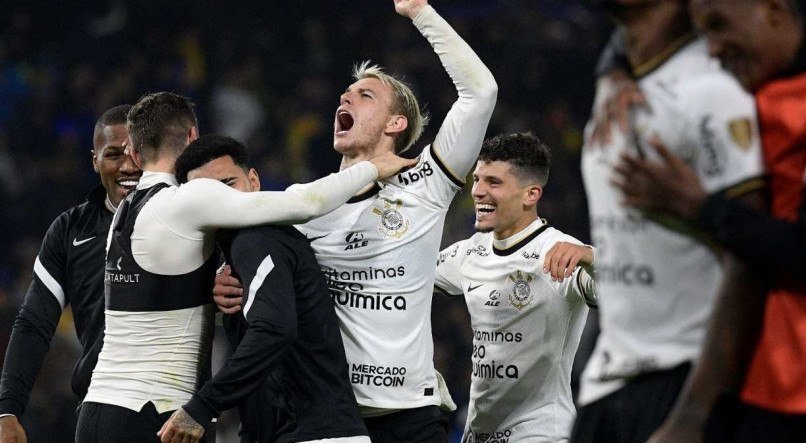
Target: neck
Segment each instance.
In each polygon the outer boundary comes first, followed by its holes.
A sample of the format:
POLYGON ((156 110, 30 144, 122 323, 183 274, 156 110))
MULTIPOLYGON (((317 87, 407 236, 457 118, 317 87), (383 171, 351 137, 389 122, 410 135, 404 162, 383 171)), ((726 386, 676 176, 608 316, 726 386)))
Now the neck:
POLYGON ((175 174, 175 167, 176 157, 167 157, 163 156, 156 160, 156 161, 145 163, 142 168, 144 172, 162 172, 166 173, 175 174))
POLYGON ((660 2, 660 3, 622 21, 625 32, 627 45, 627 57, 631 66, 637 75, 641 75, 641 71, 647 71, 669 57, 693 35, 693 30, 690 24, 690 19, 685 7, 674 1, 660 2))
POLYGON ((113 203, 109 195, 110 194, 106 194, 106 199, 105 197, 104 205, 108 210, 114 214, 115 213, 120 202, 117 203, 113 203))
POLYGON ((493 236, 495 240, 503 240, 511 237, 521 232, 538 219, 537 213, 535 211, 531 211, 522 217, 514 224, 507 228, 500 231, 494 231, 493 236))
POLYGON ((388 137, 388 140, 382 139, 376 144, 374 146, 367 148, 359 147, 343 153, 343 154, 340 166, 341 171, 362 161, 369 160, 375 157, 389 152, 394 153, 394 139, 388 137))

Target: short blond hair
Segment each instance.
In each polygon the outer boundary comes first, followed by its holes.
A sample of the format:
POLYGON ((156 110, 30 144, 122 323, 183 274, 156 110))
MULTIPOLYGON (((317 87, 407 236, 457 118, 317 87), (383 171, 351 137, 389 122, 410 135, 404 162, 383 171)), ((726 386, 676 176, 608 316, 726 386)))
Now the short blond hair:
POLYGON ((395 140, 395 152, 399 154, 407 150, 418 140, 429 121, 429 117, 426 112, 422 112, 416 97, 410 87, 400 79, 384 72, 380 66, 373 64, 368 60, 354 66, 353 76, 356 81, 367 78, 376 78, 383 84, 392 88, 394 97, 392 112, 406 116, 409 125, 395 140))

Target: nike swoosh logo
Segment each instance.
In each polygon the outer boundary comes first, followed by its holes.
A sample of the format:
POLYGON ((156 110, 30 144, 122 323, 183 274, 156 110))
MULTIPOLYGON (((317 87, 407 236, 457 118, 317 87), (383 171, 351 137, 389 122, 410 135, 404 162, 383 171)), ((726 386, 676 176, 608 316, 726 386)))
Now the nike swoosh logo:
POLYGON ((482 284, 480 284, 476 286, 468 285, 468 287, 467 292, 471 292, 480 287, 484 285, 482 284))
POLYGON ((312 242, 316 240, 320 239, 329 235, 330 234, 325 234, 325 235, 314 237, 310 237, 308 238, 309 242, 312 242))
POLYGON ((79 246, 92 240, 95 238, 96 238, 96 236, 92 236, 94 237, 87 238, 79 241, 77 238, 74 238, 73 242, 73 246, 79 246))

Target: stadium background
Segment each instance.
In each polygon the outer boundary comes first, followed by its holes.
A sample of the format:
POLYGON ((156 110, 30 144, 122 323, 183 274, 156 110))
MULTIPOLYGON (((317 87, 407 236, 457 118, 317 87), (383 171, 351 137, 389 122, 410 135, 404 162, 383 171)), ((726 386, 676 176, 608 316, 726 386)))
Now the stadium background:
MULTIPOLYGON (((314 0, 285 2, 135 1, 81 2, 36 0, 5 4, 0 19, 0 206, 0 350, 4 352, 15 316, 30 281, 33 262, 48 224, 63 210, 78 203, 98 181, 89 162, 93 124, 99 114, 114 104, 133 103, 146 92, 166 90, 189 96, 197 103, 202 133, 225 133, 248 143, 265 189, 282 189, 290 183, 308 181, 337 170, 339 158, 332 150, 332 122, 339 95, 349 83, 352 64, 369 59, 406 78, 432 115, 432 124, 410 154, 415 155, 430 141, 455 97, 455 89, 426 41, 407 20, 395 14, 391 0, 314 0)), ((553 163, 547 191, 537 209, 554 226, 586 242, 589 238, 586 204, 578 167, 583 128, 589 114, 594 90, 593 67, 610 30, 608 19, 587 0, 434 0, 430 1, 478 53, 497 79, 501 93, 487 133, 533 131, 553 149, 553 163)), ((75 400, 68 383, 79 347, 67 311, 23 418, 30 442, 70 442, 75 400)), ((459 435, 468 398, 471 334, 463 300, 435 297, 433 311, 436 366, 447 379, 459 410, 452 421, 459 435)), ((472 234, 473 217, 469 186, 455 200, 445 228, 443 246, 472 234)), ((223 442, 231 441, 231 416, 222 422, 223 442)))

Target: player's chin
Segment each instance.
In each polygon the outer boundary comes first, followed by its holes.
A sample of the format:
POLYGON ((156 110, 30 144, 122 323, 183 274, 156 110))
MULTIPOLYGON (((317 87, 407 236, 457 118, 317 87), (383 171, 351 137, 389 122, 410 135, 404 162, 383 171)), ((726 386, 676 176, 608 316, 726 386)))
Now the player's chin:
POLYGON ((477 220, 474 225, 475 230, 478 232, 485 233, 492 232, 494 228, 492 224, 483 222, 477 220))

